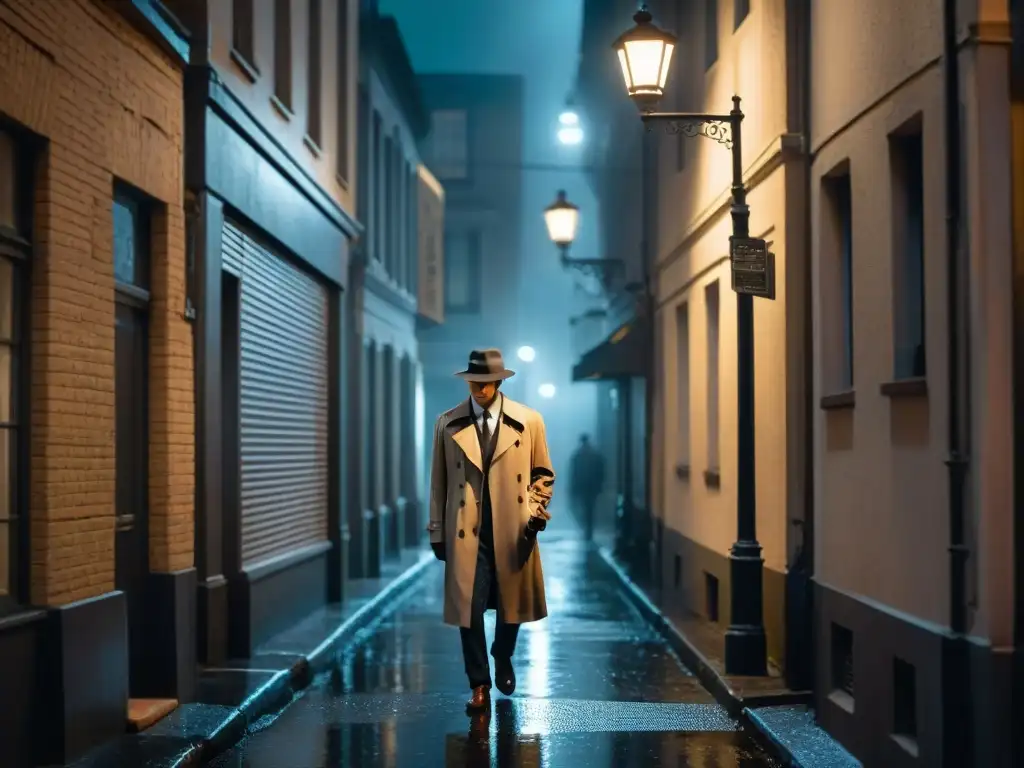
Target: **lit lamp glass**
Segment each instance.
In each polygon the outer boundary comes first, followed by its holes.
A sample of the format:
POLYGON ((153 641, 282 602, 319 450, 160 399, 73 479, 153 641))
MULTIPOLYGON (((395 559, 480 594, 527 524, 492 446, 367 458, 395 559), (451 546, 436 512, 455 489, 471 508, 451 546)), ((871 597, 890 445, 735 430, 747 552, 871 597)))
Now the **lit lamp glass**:
POLYGON ((545 209, 544 217, 549 237, 560 248, 567 248, 574 241, 579 223, 579 208, 568 201, 564 190, 559 190, 556 201, 545 209))
POLYGON ((554 397, 556 393, 556 388, 554 384, 550 383, 543 383, 538 388, 538 393, 542 398, 549 399, 554 397))
POLYGON ((623 34, 613 44, 618 56, 628 94, 642 110, 651 110, 663 96, 671 60, 677 40, 675 36, 653 24, 653 16, 643 7, 633 16, 636 26, 623 34))

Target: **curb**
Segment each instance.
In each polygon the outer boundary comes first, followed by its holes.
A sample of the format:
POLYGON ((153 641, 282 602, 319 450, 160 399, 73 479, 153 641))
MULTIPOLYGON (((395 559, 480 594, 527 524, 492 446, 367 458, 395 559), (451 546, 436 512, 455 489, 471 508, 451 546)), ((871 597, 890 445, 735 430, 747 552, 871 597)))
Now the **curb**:
POLYGON ((805 768, 793 752, 779 740, 767 723, 734 691, 696 646, 681 633, 614 559, 608 548, 602 547, 598 552, 604 562, 617 576, 625 593, 644 618, 655 627, 686 666, 693 672, 703 686, 730 715, 741 723, 770 754, 788 768, 805 768))
MULTIPOLYGON (((189 768, 205 764, 233 747, 244 738, 250 726, 261 718, 281 711, 293 701, 296 695, 309 686, 317 675, 330 667, 337 652, 353 642, 359 633, 373 623, 390 614, 398 602, 419 580, 435 558, 429 553, 423 553, 418 562, 411 566, 344 621, 318 646, 295 662, 290 668, 281 671, 254 692, 205 738, 185 749, 173 764, 177 768, 189 768)), ((158 724, 142 735, 154 735, 160 732, 158 724)))

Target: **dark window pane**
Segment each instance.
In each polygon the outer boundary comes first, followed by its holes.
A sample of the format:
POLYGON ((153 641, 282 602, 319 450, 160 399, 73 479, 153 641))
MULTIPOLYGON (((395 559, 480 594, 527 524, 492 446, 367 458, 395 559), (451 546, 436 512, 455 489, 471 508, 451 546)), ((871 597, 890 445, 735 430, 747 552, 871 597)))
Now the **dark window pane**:
POLYGON ((708 69, 717 61, 718 50, 717 46, 718 42, 718 4, 717 0, 707 0, 705 8, 705 68, 708 69))
POLYGON ((16 153, 13 138, 8 134, 0 131, 0 229, 17 230, 16 222, 17 218, 16 203, 17 182, 16 173, 16 153))
POLYGON ((14 335, 14 289, 15 265, 9 260, 0 255, 0 342, 11 341, 14 335))
POLYGON ((114 262, 115 279, 119 282, 129 284, 135 283, 137 270, 137 241, 134 210, 123 202, 115 200, 113 204, 114 262))

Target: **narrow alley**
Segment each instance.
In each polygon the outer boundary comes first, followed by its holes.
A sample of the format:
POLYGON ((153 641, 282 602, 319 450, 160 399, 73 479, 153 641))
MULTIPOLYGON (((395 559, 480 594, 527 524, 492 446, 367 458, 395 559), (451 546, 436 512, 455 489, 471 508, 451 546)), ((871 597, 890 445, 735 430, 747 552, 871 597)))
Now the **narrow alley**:
MULTIPOLYGON (((443 568, 434 566, 388 617, 368 628, 339 658, 339 664, 275 718, 263 718, 237 747, 213 763, 218 768, 312 768, 337 765, 405 767, 482 765, 559 767, 566 766, 714 766, 724 768, 773 765, 681 664, 672 651, 626 600, 617 581, 595 552, 587 550, 575 535, 555 534, 543 544, 550 614, 547 620, 523 626, 515 659, 519 687, 510 699, 495 696, 491 715, 466 717, 464 704, 467 694, 457 631, 440 623, 443 568)), ((494 613, 487 613, 488 637, 493 633, 494 613)))

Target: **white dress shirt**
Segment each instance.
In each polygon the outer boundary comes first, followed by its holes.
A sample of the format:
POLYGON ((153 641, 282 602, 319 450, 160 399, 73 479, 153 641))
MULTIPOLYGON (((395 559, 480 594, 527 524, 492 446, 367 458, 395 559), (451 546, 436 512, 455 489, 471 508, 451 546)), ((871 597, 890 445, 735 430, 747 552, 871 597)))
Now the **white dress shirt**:
MULTIPOLYGON (((503 395, 499 392, 494 400, 488 408, 487 411, 489 415, 488 424, 491 442, 495 439, 501 412, 502 400, 503 395)), ((475 399, 470 398, 471 406, 478 434, 482 434, 484 409, 477 403, 475 399)))

